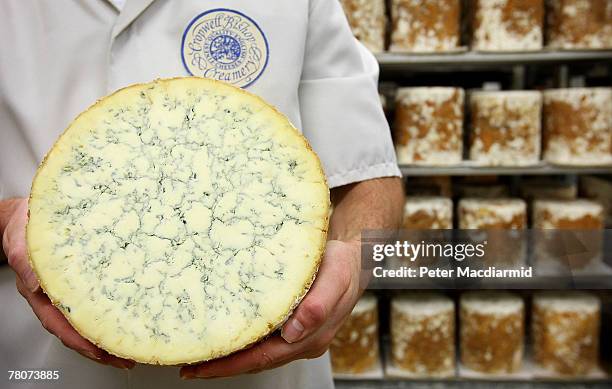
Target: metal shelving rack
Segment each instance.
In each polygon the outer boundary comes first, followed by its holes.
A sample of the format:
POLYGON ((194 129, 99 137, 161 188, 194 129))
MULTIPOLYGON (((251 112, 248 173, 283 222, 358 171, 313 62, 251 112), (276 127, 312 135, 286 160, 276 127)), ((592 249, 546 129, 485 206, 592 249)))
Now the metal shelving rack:
MULTIPOLYGON (((573 65, 588 64, 593 65, 602 64, 612 67, 612 50, 604 50, 560 51, 545 50, 534 52, 488 53, 468 51, 439 54, 405 54, 388 52, 376 54, 380 66, 381 76, 389 75, 393 76, 426 72, 441 72, 491 70, 504 70, 513 73, 514 84, 520 86, 524 85, 525 67, 530 66, 554 65, 565 80, 562 82, 567 82, 568 67, 573 65)), ((430 176, 467 176, 500 175, 516 176, 527 175, 572 175, 595 174, 612 174, 612 166, 590 166, 586 167, 572 166, 554 166, 541 161, 538 165, 521 167, 484 167, 476 166, 468 161, 463 161, 460 165, 443 167, 414 166, 404 165, 399 167, 405 177, 430 176)))
MULTIPOLYGON (((380 65, 381 76, 403 74, 415 74, 434 71, 441 72, 491 70, 504 70, 513 73, 514 85, 524 85, 525 67, 529 66, 552 65, 556 66, 559 74, 563 74, 567 83, 568 66, 583 64, 597 65, 601 64, 612 67, 612 50, 554 51, 545 49, 537 52, 488 53, 468 51, 462 51, 454 53, 434 54, 406 54, 385 52, 376 55, 380 65)), ((521 167, 488 167, 476 166, 468 161, 464 161, 459 165, 455 166, 437 167, 406 165, 401 165, 400 169, 405 177, 441 176, 489 176, 493 175, 508 176, 555 175, 612 174, 612 166, 554 166, 541 161, 538 165, 521 167)))
POLYGON ((438 380, 421 380, 409 381, 394 379, 388 379, 384 381, 376 380, 336 380, 336 389, 428 389, 432 388, 439 389, 489 389, 493 387, 497 389, 557 389, 561 388, 574 389, 609 389, 611 385, 607 382, 598 381, 575 381, 568 382, 558 381, 554 382, 534 381, 525 382, 515 381, 493 380, 472 380, 460 379, 438 380))
POLYGON ((566 175, 570 174, 574 175, 587 174, 607 174, 612 173, 612 166, 590 167, 556 166, 543 163, 538 165, 521 167, 484 167, 472 166, 465 164, 459 166, 437 167, 400 165, 400 169, 405 176, 449 176, 506 175, 566 175))
POLYGON ((544 51, 534 52, 502 53, 486 53, 467 51, 458 53, 438 54, 417 54, 381 53, 376 55, 382 71, 395 70, 402 70, 406 71, 437 68, 443 70, 469 68, 467 69, 509 66, 540 65, 544 64, 555 65, 563 65, 581 63, 587 63, 612 62, 612 50, 582 51, 544 51))

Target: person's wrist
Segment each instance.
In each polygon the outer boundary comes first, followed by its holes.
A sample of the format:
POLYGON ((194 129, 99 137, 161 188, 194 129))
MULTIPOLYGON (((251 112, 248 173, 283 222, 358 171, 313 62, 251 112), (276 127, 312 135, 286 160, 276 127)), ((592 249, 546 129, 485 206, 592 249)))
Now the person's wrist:
POLYGON ((357 291, 358 298, 362 293, 365 286, 363 286, 360 278, 362 265, 361 260, 361 240, 357 238, 352 239, 340 240, 350 252, 349 259, 350 257, 350 262, 348 265, 351 270, 351 283, 347 287, 356 287, 357 291))
POLYGON ((369 283, 370 280, 369 273, 362 272, 362 259, 361 255, 362 245, 361 238, 346 241, 346 242, 354 253, 352 257, 354 262, 353 273, 353 279, 357 286, 358 290, 357 299, 361 296, 369 283))

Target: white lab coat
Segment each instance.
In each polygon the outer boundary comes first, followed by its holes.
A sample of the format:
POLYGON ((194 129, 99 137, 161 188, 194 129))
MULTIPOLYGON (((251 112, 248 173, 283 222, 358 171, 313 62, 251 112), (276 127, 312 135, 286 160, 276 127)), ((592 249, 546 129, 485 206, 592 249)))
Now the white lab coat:
MULTIPOLYGON (((159 78, 204 74, 215 77, 234 77, 228 80, 262 97, 281 111, 303 132, 322 161, 331 187, 377 177, 399 176, 389 132, 377 95, 378 66, 373 56, 354 40, 338 2, 334 0, 184 0, 178 1, 128 0, 120 11, 110 0, 1 0, 0 5, 0 161, 0 198, 26 196, 36 167, 58 136, 73 118, 100 97, 127 85, 159 78), (240 19, 242 24, 218 24, 209 30, 196 30, 209 17, 225 13, 240 19), (218 35, 234 37, 219 47, 213 45, 218 35), (208 57, 207 68, 195 59, 198 53, 208 57)), ((60 369, 61 378, 55 385, 62 388, 174 388, 191 387, 216 388, 327 388, 333 386, 327 355, 314 360, 298 361, 273 371, 229 379, 188 382, 178 379, 178 368, 139 366, 129 373, 96 364, 65 348, 43 330, 25 302, 15 291, 14 278, 5 265, 0 270, 0 305, 3 309, 0 337, 0 369, 60 369)), ((6 381, 0 383, 3 388, 15 384, 6 381)))

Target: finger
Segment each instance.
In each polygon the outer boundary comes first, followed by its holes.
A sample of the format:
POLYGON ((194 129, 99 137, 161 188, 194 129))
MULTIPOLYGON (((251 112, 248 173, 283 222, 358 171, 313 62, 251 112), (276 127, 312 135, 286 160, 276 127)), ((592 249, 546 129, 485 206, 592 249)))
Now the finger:
POLYGON ((81 336, 71 325, 59 310, 55 307, 44 293, 40 292, 31 292, 23 283, 18 276, 16 282, 18 291, 24 296, 45 329, 60 339, 64 345, 76 351, 82 355, 97 362, 110 365, 121 368, 131 368, 136 364, 132 361, 113 356, 102 350, 86 339, 81 336))
POLYGON ((181 378, 185 379, 200 378, 226 377, 244 373, 255 370, 265 370, 279 363, 293 359, 302 352, 303 345, 292 345, 287 343, 279 337, 275 336, 246 350, 215 360, 192 366, 186 366, 181 368, 180 373, 181 378))
POLYGON ((272 370, 278 368, 287 364, 293 361, 301 359, 310 359, 317 358, 323 355, 327 349, 327 348, 321 350, 311 351, 299 354, 295 356, 281 360, 280 361, 267 366, 265 369, 261 368, 255 369, 245 372, 245 374, 257 374, 262 372, 266 370, 272 370))
POLYGON ((325 322, 334 308, 347 290, 350 283, 351 269, 344 258, 340 257, 333 257, 335 251, 328 249, 322 263, 317 277, 312 287, 289 320, 285 324, 282 328, 281 335, 287 343, 295 343, 305 338, 319 329, 325 322))
POLYGON ((124 369, 132 369, 137 364, 132 360, 122 358, 112 355, 104 350, 99 349, 100 353, 100 359, 99 361, 101 364, 110 365, 117 368, 124 369))
POLYGON ((27 251, 24 243, 17 243, 12 245, 7 254, 9 264, 23 284, 31 292, 36 292, 40 291, 39 283, 36 275, 30 265, 27 256, 27 251))
POLYGON ((17 278, 17 285, 18 289, 28 301, 38 319, 40 320, 43 327, 56 336, 65 344, 69 347, 93 359, 99 360, 100 358, 97 347, 87 340, 83 338, 74 330, 70 324, 60 311, 53 305, 45 294, 41 293, 33 293, 23 287, 23 283, 17 278))
POLYGON ((295 350, 299 350, 297 354, 292 355, 286 358, 280 360, 268 366, 264 369, 254 369, 245 373, 248 374, 256 374, 266 370, 271 370, 282 366, 295 360, 304 359, 311 359, 320 357, 328 350, 332 337, 329 336, 330 333, 335 333, 335 331, 332 332, 325 326, 314 335, 298 343, 292 345, 301 346, 295 350))
POLYGON ((27 221, 27 202, 22 201, 15 211, 15 215, 4 234, 4 247, 7 247, 7 257, 9 264, 26 286, 33 292, 39 290, 39 284, 36 276, 29 263, 26 245, 26 238, 25 234, 27 221))

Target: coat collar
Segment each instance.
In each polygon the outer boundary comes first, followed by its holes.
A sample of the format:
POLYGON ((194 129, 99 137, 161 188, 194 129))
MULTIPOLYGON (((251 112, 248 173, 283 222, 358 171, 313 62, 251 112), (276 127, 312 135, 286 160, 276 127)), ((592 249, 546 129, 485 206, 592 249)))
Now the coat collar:
MULTIPOLYGON (((123 8, 120 12, 117 20, 113 28, 112 33, 112 38, 114 39, 119 35, 141 14, 156 0, 126 0, 125 4, 123 8)), ((112 1, 107 0, 114 8, 112 1)))

